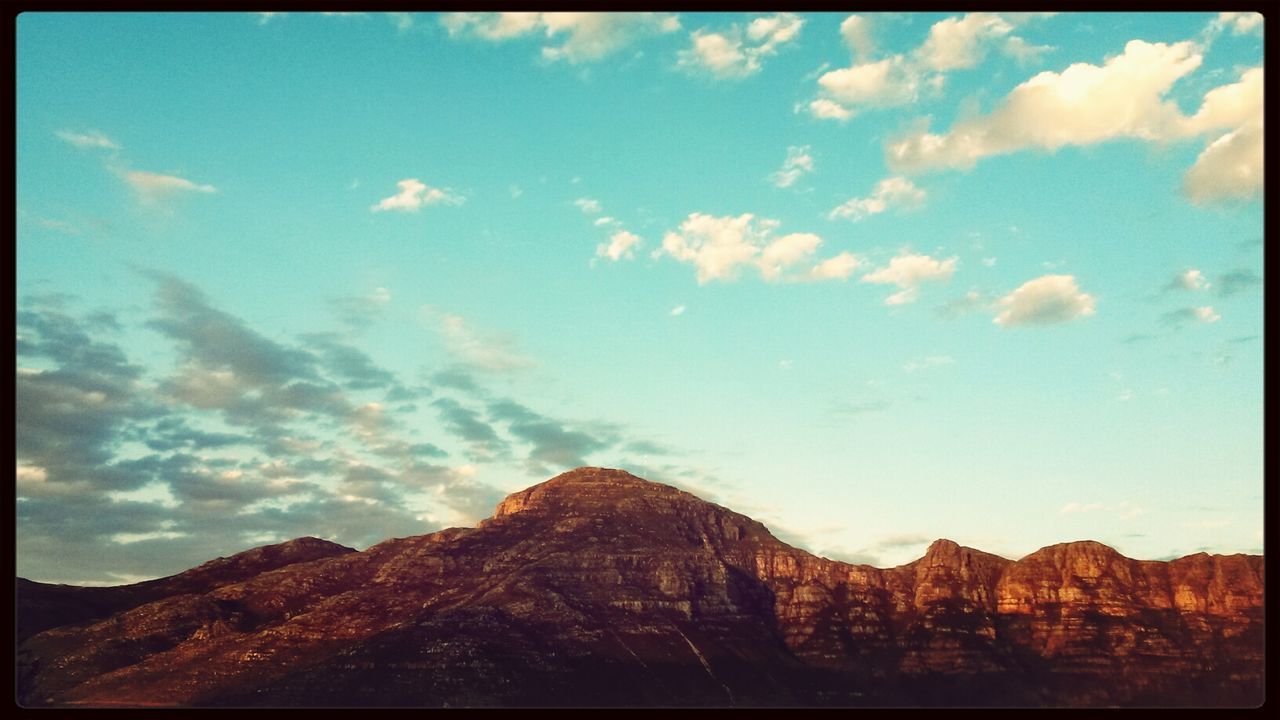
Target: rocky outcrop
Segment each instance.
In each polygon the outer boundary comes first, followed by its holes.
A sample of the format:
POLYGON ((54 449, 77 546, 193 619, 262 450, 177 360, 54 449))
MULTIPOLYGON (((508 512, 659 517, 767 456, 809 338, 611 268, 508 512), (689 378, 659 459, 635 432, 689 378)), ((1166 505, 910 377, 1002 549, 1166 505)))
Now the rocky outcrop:
POLYGON ((787 546, 756 521, 678 490, 614 470, 581 468, 507 497, 479 527, 386 541, 371 548, 268 569, 209 586, 172 584, 173 592, 98 621, 55 627, 32 637, 19 647, 20 699, 29 705, 378 705, 1126 705, 1254 705, 1262 699, 1263 558, 1196 555, 1166 563, 1131 560, 1098 543, 1076 542, 1046 548, 1015 562, 940 539, 917 561, 888 570, 833 561, 787 546))

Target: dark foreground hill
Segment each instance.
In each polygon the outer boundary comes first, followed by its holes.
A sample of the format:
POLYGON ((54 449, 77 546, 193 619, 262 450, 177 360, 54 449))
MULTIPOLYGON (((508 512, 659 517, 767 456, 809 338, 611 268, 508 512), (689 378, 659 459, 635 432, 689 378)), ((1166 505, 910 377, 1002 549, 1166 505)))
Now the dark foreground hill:
POLYGON ((250 551, 168 578, 120 588, 73 588, 18 581, 19 614, 18 697, 23 705, 368 706, 618 706, 1151 705, 1254 706, 1263 701, 1263 558, 1195 554, 1169 562, 1134 561, 1097 542, 1075 542, 1047 547, 1015 562, 940 539, 916 562, 887 570, 835 562, 789 547, 754 520, 678 490, 615 470, 583 467, 508 497, 480 526, 388 541, 359 552, 309 537, 250 551))

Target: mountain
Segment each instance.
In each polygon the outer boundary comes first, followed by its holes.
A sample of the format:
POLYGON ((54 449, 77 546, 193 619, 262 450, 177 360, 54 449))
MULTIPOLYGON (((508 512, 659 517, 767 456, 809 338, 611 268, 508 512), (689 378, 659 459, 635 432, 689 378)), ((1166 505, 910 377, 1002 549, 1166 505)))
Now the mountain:
MULTIPOLYGON (((149 584, 148 593, 124 593, 125 588, 72 588, 90 611, 25 620, 29 629, 64 620, 18 645, 18 698, 26 706, 616 706, 1155 705, 1254 706, 1263 701, 1263 558, 1196 554, 1169 562, 1134 561, 1097 542, 1075 542, 1047 547, 1015 562, 940 539, 917 561, 887 570, 824 559, 781 543, 761 523, 673 488, 614 470, 582 467, 507 497, 479 526, 389 540, 359 552, 310 538, 251 551, 149 584), (96 601, 113 593, 130 600, 117 605, 96 601), (237 572, 199 572, 219 562, 237 572)), ((39 611, 26 581, 18 582, 19 616, 39 611)))

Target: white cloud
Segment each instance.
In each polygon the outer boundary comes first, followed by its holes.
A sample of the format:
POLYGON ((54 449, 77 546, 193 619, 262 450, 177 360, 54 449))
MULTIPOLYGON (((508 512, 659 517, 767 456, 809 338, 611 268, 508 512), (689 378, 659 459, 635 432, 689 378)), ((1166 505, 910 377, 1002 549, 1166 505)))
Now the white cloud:
POLYGON ((972 68, 981 61, 985 41, 1009 35, 1014 28, 1011 24, 997 15, 979 12, 943 19, 932 26, 928 37, 916 53, 920 63, 929 70, 942 71, 972 68))
POLYGON ((776 187, 783 188, 790 187, 804 174, 813 170, 814 166, 813 158, 809 153, 809 146, 790 146, 787 150, 787 155, 781 168, 770 175, 769 179, 776 187))
POLYGON ((1126 137, 1151 142, 1175 141, 1203 135, 1216 135, 1184 178, 1184 192, 1195 203, 1251 199, 1261 194, 1264 175, 1263 67, 1244 69, 1239 81, 1209 90, 1196 113, 1187 117, 1167 95, 1177 81, 1202 65, 1202 47, 1190 41, 1168 44, 1134 40, 1127 43, 1122 54, 1107 59, 1101 66, 1078 62, 1059 72, 1042 72, 1014 88, 991 114, 961 120, 941 135, 918 129, 887 144, 886 161, 893 171, 910 173, 944 169, 967 169, 985 157, 1031 149, 1054 151, 1064 146, 1084 146, 1126 137))
POLYGON ((1264 184, 1264 136, 1263 123, 1259 120, 1227 133, 1211 143, 1198 157, 1183 179, 1183 191, 1192 202, 1198 204, 1227 201, 1246 201, 1261 196, 1264 184))
POLYGON ((404 212, 417 212, 421 207, 436 204, 445 204, 456 205, 464 202, 464 198, 444 190, 426 185, 415 178, 410 178, 396 182, 401 191, 396 194, 383 199, 369 209, 374 212, 388 211, 392 210, 404 212))
POLYGON ((77 147, 83 148, 120 149, 120 145, 99 131, 93 130, 83 133, 78 133, 71 131, 63 130, 55 133, 57 137, 77 147))
POLYGON ((1196 269, 1189 269, 1184 272, 1178 274, 1170 283, 1166 289, 1178 289, 1194 291, 1205 290, 1211 287, 1210 283, 1200 270, 1196 269))
POLYGON ((845 121, 852 117, 854 113, 840 104, 825 98, 820 98, 810 102, 808 107, 811 114, 820 119, 832 119, 840 121, 845 121))
POLYGON ((945 83, 945 73, 975 67, 985 56, 987 48, 1003 38, 1005 52, 1024 61, 1032 59, 1048 49, 1029 45, 1021 38, 1011 34, 1017 23, 1030 19, 977 12, 946 18, 933 24, 924 42, 912 52, 895 54, 876 60, 871 60, 874 48, 866 18, 854 14, 841 23, 841 33, 855 58, 853 65, 822 74, 818 79, 819 97, 809 105, 815 117, 845 120, 858 107, 882 108, 899 106, 916 101, 926 92, 938 92, 945 83))
POLYGON ((1194 317, 1199 321, 1205 323, 1210 323, 1217 322, 1221 316, 1215 312, 1212 306, 1202 306, 1193 308, 1194 317))
POLYGON ((921 131, 889 144, 886 157, 892 170, 907 172, 943 168, 968 168, 984 157, 1031 148, 1055 150, 1065 145, 1087 145, 1123 136, 1152 140, 1169 138, 1181 134, 1183 118, 1176 104, 1164 98, 1173 83, 1199 66, 1202 59, 1194 43, 1148 43, 1136 40, 1127 43, 1124 54, 1108 59, 1102 66, 1076 62, 1061 73, 1043 72, 1016 87, 991 114, 960 121, 942 136, 921 131))
POLYGON ((752 214, 718 217, 693 212, 681 225, 679 229, 665 234, 660 252, 655 252, 655 257, 665 254, 696 267, 699 285, 714 280, 728 281, 736 279, 742 267, 755 267, 766 281, 845 279, 849 274, 843 269, 857 263, 850 254, 844 253, 821 263, 808 273, 788 275, 787 270, 813 255, 822 242, 820 237, 811 233, 794 233, 776 238, 770 237, 779 224, 776 220, 758 219, 752 214))
POLYGON ((892 207, 914 208, 922 204, 926 196, 925 191, 915 186, 910 180, 900 176, 885 178, 877 183, 870 196, 863 198, 852 198, 832 210, 828 215, 829 219, 845 218, 854 221, 858 221, 875 214, 881 213, 892 207))
POLYGON ((677 260, 694 264, 697 268, 697 277, 700 284, 713 280, 730 280, 736 278, 739 266, 751 263, 759 252, 765 237, 777 223, 773 221, 754 222, 754 215, 748 213, 737 217, 716 217, 694 212, 681 224, 679 232, 668 232, 663 239, 663 250, 677 260))
POLYGON ((875 45, 870 33, 870 22, 865 16, 851 15, 840 24, 840 33, 856 59, 863 60, 875 52, 875 45))
POLYGON ((198 184, 187 179, 175 176, 141 171, 127 171, 122 174, 124 179, 139 194, 140 198, 147 202, 154 202, 176 194, 189 192, 212 193, 217 191, 212 185, 198 184))
POLYGON ((1025 283, 995 304, 1002 309, 993 321, 1004 328, 1020 325, 1062 323, 1078 318, 1093 315, 1095 311, 1093 297, 1080 291, 1073 275, 1045 275, 1025 283))
POLYGON ((678 305, 670 311, 669 315, 674 317, 682 315, 686 310, 686 305, 678 305))
POLYGON ((601 243, 597 248, 597 256, 606 257, 613 261, 618 261, 624 258, 629 259, 634 258, 634 252, 642 243, 641 238, 625 230, 622 230, 613 234, 608 243, 601 243))
POLYGON ((775 281, 781 278, 785 270, 799 261, 813 254, 822 241, 820 237, 811 233, 793 233, 781 237, 768 244, 761 252, 757 264, 762 277, 768 281, 775 281))
POLYGON ((447 13, 439 20, 451 36, 470 36, 492 41, 502 41, 537 33, 549 38, 563 36, 562 44, 542 46, 541 55, 547 61, 563 61, 573 64, 598 60, 630 44, 642 35, 673 32, 681 28, 676 16, 659 13, 560 12, 488 12, 484 13, 447 13))
POLYGON ((861 277, 862 282, 897 285, 901 290, 885 299, 885 304, 894 305, 910 303, 916 300, 920 283, 948 279, 954 272, 959 259, 955 257, 942 261, 926 255, 904 252, 890 260, 888 265, 861 277))
POLYGON ((1238 35, 1250 33, 1256 30, 1261 34, 1264 28, 1264 16, 1257 12, 1220 12, 1211 25, 1211 31, 1220 31, 1224 28, 1230 28, 1234 34, 1238 35))
POLYGON ((804 21, 796 15, 789 13, 779 13, 774 15, 755 18, 746 28, 745 38, 741 26, 735 25, 723 32, 709 32, 703 29, 695 30, 691 35, 691 47, 678 53, 678 66, 707 71, 719 78, 742 78, 760 71, 765 57, 775 54, 780 46, 792 41, 797 37, 804 21))
POLYGON ((601 204, 596 200, 584 197, 574 201, 574 204, 585 214, 598 214, 603 211, 601 204))
POLYGON ((837 279, 844 280, 850 277, 853 271, 859 266, 860 262, 856 256, 848 252, 842 252, 821 262, 810 269, 809 278, 817 281, 837 279))

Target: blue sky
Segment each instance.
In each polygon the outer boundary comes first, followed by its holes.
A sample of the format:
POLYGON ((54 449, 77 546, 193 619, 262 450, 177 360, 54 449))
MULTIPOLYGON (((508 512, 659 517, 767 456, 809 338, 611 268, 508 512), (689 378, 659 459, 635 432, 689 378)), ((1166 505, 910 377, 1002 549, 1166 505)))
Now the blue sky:
POLYGON ((886 567, 912 560, 937 536, 1015 558, 1052 543, 1093 538, 1140 559, 1204 552, 1262 552, 1263 19, 1257 14, 309 14, 25 14, 17 22, 17 572, 44 581, 117 583, 164 575, 256 545, 310 534, 357 546, 481 520, 502 496, 582 464, 620 467, 756 516, 787 541, 831 557, 886 567))

